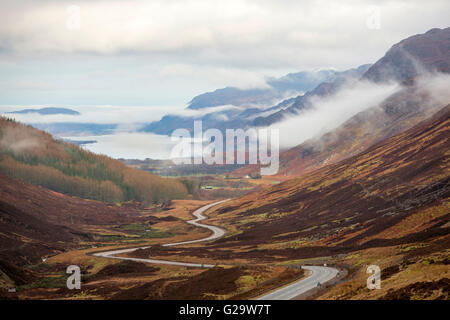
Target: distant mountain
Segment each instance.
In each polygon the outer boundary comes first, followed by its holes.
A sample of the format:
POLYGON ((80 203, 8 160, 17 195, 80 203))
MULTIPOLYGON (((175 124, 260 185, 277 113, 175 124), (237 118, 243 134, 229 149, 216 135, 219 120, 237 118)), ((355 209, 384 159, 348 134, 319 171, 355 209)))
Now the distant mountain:
POLYGON ((265 114, 257 117, 252 121, 252 126, 268 126, 282 120, 287 116, 297 115, 301 111, 310 107, 310 97, 324 97, 332 94, 338 91, 341 87, 350 82, 358 80, 369 68, 371 64, 366 64, 357 68, 348 70, 341 72, 337 72, 331 77, 328 80, 321 83, 312 90, 303 95, 297 96, 297 97, 284 100, 272 109, 276 111, 268 115, 265 114))
POLYGON ((270 89, 256 89, 244 90, 231 87, 220 89, 200 95, 192 99, 187 108, 192 109, 203 109, 209 107, 225 105, 232 105, 239 108, 207 113, 201 116, 193 117, 188 117, 176 115, 167 115, 160 120, 144 127, 142 130, 162 134, 169 134, 177 128, 183 128, 192 129, 194 120, 202 120, 208 128, 243 128, 268 126, 282 120, 288 116, 297 115, 304 110, 310 107, 310 97, 323 97, 334 93, 345 85, 360 78, 375 82, 397 81, 401 82, 410 81, 420 74, 433 71, 450 72, 450 59, 449 55, 450 41, 450 28, 444 29, 433 29, 424 34, 412 36, 396 44, 379 60, 373 65, 364 65, 357 68, 341 72, 330 70, 313 73, 302 72, 290 74, 278 79, 272 79, 268 81, 270 89), (305 94, 290 96, 283 100, 282 96, 289 92, 295 92, 295 90, 307 92, 305 94), (269 107, 267 105, 278 99, 278 102, 269 107), (259 108, 258 105, 266 105, 259 108))
POLYGON ((204 129, 215 128, 222 130, 229 128, 247 128, 255 126, 265 126, 282 119, 285 114, 298 112, 303 108, 307 108, 307 98, 314 95, 322 96, 328 94, 350 79, 358 79, 371 65, 365 65, 358 68, 344 71, 337 71, 331 70, 312 73, 304 72, 289 74, 281 78, 269 81, 273 89, 261 90, 263 89, 245 90, 234 88, 219 89, 213 92, 198 96, 192 100, 188 108, 193 109, 205 109, 205 114, 194 117, 175 115, 166 115, 161 120, 149 124, 143 127, 141 131, 170 135, 175 129, 182 128, 192 130, 194 120, 202 120, 204 129), (308 87, 314 89, 309 92, 285 99, 282 98, 289 92, 298 92, 300 88, 306 89, 308 87), (205 107, 219 106, 224 104, 233 106, 219 110, 208 111, 205 107), (279 100, 274 105, 273 100, 279 100))
POLYGON ((37 113, 41 115, 55 115, 59 114, 70 115, 79 115, 81 114, 77 111, 71 109, 65 108, 45 107, 47 108, 35 109, 26 109, 10 112, 7 113, 14 114, 22 114, 33 113, 37 113))
POLYGON ((145 132, 151 132, 166 135, 170 135, 175 129, 182 128, 192 131, 195 120, 203 120, 203 129, 216 128, 220 129, 225 128, 243 128, 248 127, 250 121, 240 116, 245 110, 235 108, 223 110, 209 113, 200 116, 192 117, 177 115, 166 115, 159 121, 153 122, 144 126, 141 130, 145 132))
POLYGON ((242 89, 234 87, 228 87, 205 93, 195 97, 189 102, 188 109, 199 109, 224 105, 230 105, 239 106, 255 104, 271 104, 274 100, 284 98, 288 93, 305 92, 312 89, 322 82, 328 80, 337 73, 333 70, 322 70, 315 72, 305 72, 291 73, 279 78, 269 78, 267 81, 268 88, 260 89, 242 89))
MULTIPOLYGON (((433 113, 437 111, 450 101, 438 102, 430 94, 425 84, 417 84, 414 78, 425 72, 435 69, 435 65, 429 61, 445 61, 450 59, 450 51, 439 52, 438 58, 430 58, 430 55, 418 55, 414 52, 427 52, 424 42, 432 45, 428 52, 434 52, 435 42, 429 39, 448 39, 450 35, 450 28, 445 29, 434 29, 422 35, 417 35, 402 41, 389 50, 386 55, 369 68, 362 78, 377 81, 383 79, 389 81, 394 79, 403 81, 404 85, 403 89, 386 99, 379 107, 371 108, 356 115, 337 128, 327 133, 309 140, 280 154, 280 169, 279 174, 285 176, 296 176, 301 175, 326 165, 331 164, 357 154, 363 151, 372 145, 412 127, 433 113), (402 53, 395 61, 390 58, 392 51, 396 52, 403 45, 402 53), (408 69, 413 55, 416 69, 408 69), (395 67, 387 67, 386 60, 395 63, 395 67), (407 66, 404 73, 398 66, 407 66), (382 72, 386 67, 391 73, 382 72), (427 68, 418 68, 422 65, 427 65, 427 68)), ((253 165, 236 170, 233 174, 242 176, 259 171, 258 167, 253 165)), ((441 72, 449 72, 444 63, 439 63, 441 72)), ((323 83, 317 89, 324 87, 326 92, 330 92, 328 83, 323 83)), ((303 104, 307 98, 297 99, 297 108, 303 104)), ((264 124, 268 124, 277 119, 272 119, 268 122, 266 117, 264 124)), ((333 86, 331 91, 335 90, 337 86, 333 86)), ((281 120, 283 115, 279 115, 278 119, 281 120)), ((287 108, 284 113, 290 112, 287 108)))
POLYGON ((413 78, 422 73, 435 71, 446 72, 450 72, 450 28, 440 29, 435 28, 430 30, 424 34, 415 35, 401 41, 388 50, 384 57, 379 60, 365 73, 364 78, 376 82, 393 80, 398 81, 405 81, 413 78))

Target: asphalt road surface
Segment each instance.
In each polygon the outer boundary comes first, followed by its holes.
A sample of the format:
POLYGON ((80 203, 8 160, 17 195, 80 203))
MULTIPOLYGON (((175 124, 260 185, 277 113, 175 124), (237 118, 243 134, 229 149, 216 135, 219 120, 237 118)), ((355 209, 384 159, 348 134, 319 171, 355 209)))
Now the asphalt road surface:
POLYGON ((286 286, 278 289, 270 293, 264 295, 258 298, 258 300, 289 300, 294 298, 308 291, 317 287, 318 287, 319 282, 321 286, 326 282, 336 277, 338 273, 337 269, 329 267, 315 266, 302 266, 303 269, 311 271, 311 275, 306 278, 286 286))
MULTIPOLYGON (((146 249, 152 246, 145 246, 147 247, 142 247, 123 249, 101 252, 93 254, 94 256, 115 259, 136 261, 139 262, 159 264, 173 265, 191 267, 200 267, 211 268, 216 265, 171 261, 154 259, 149 259, 126 257, 118 257, 118 255, 135 251, 139 249, 146 249)), ((192 220, 187 221, 187 223, 213 231, 212 235, 206 238, 188 241, 173 243, 165 244, 162 246, 173 246, 197 243, 202 242, 209 241, 217 239, 221 237, 225 234, 225 230, 218 227, 199 223, 201 221, 208 218, 202 214, 207 210, 214 206, 229 200, 227 199, 204 206, 196 210, 193 214, 196 218, 192 220)))
MULTIPOLYGON (((322 284, 332 279, 337 276, 338 270, 330 267, 310 266, 303 266, 302 268, 311 272, 307 278, 293 283, 284 287, 280 288, 258 298, 258 300, 290 300, 312 289, 317 287, 319 283, 322 284)), ((161 264, 194 267, 212 268, 216 265, 181 262, 153 259, 149 259, 126 257, 119 257, 120 254, 132 252, 136 250, 150 248, 150 245, 145 247, 141 247, 115 250, 103 252, 95 253, 94 256, 113 259, 128 260, 147 263, 161 264)), ((196 210, 193 215, 197 218, 186 222, 193 225, 211 230, 213 234, 205 238, 201 239, 165 244, 162 246, 175 246, 202 242, 214 240, 220 238, 225 234, 225 230, 218 227, 199 223, 207 217, 202 214, 207 210, 214 206, 229 200, 227 199, 204 206, 196 210)))

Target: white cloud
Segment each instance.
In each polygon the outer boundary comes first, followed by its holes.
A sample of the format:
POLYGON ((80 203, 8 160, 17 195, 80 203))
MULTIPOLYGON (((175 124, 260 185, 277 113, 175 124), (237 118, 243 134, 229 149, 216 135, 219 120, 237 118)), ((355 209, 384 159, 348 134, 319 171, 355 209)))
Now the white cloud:
POLYGON ((65 0, 2 0, 0 16, 0 103, 34 103, 107 104, 136 105, 185 103, 198 94, 223 86, 262 87, 266 84, 263 75, 280 77, 283 73, 327 67, 343 69, 377 61, 395 43, 411 35, 424 32, 435 27, 447 27, 450 14, 450 3, 446 0, 432 0, 425 3, 421 0, 371 1, 345 0, 341 1, 251 0, 65 0), (368 7, 375 4, 380 8, 381 26, 380 30, 369 30, 366 25, 368 7), (66 8, 71 5, 79 5, 81 14, 80 29, 69 30, 66 25, 69 17, 66 8))
MULTIPOLYGON (((372 107, 377 107, 387 98, 402 88, 400 84, 392 83, 376 84, 366 81, 359 81, 340 90, 335 94, 328 97, 315 97, 311 98, 312 108, 296 116, 289 117, 282 121, 273 125, 272 128, 276 128, 280 130, 280 146, 283 148, 289 148, 300 144, 309 139, 331 131, 339 126, 356 114, 372 107)), ((431 74, 425 74, 416 79, 417 94, 423 97, 422 108, 430 108, 435 110, 446 105, 450 102, 450 74, 433 73, 431 74)))
POLYGON ((224 86, 234 86, 242 89, 257 88, 270 88, 266 81, 266 76, 259 72, 255 72, 233 68, 229 68, 197 65, 179 64, 170 64, 161 68, 159 75, 164 78, 183 78, 187 80, 194 78, 200 78, 219 87, 224 86))
MULTIPOLYGON (((109 135, 93 136, 83 136, 81 140, 88 140, 97 141, 95 143, 84 145, 83 147, 93 152, 107 155, 114 158, 141 159, 149 158, 156 159, 169 159, 171 150, 176 143, 171 141, 170 137, 148 133, 124 132, 109 135)), ((79 135, 74 137, 64 137, 67 139, 75 141, 80 140, 79 135)))
POLYGON ((334 95, 324 98, 314 97, 311 101, 313 107, 297 116, 290 117, 283 121, 270 126, 280 130, 280 146, 283 148, 289 148, 300 144, 308 139, 327 132, 337 127, 356 114, 371 107, 377 106, 388 97, 400 89, 399 85, 394 83, 388 84, 375 84, 365 81, 360 81, 339 91, 334 95))
POLYGON ((243 62, 256 65, 305 65, 309 67, 317 67, 321 58, 327 64, 346 64, 357 59, 352 65, 370 62, 379 57, 389 46, 405 37, 418 32, 424 32, 433 27, 445 27, 450 13, 450 4, 443 0, 428 1, 425 6, 422 1, 380 1, 376 3, 380 10, 382 22, 380 30, 368 30, 366 24, 368 8, 373 1, 268 1, 246 0, 181 0, 177 1, 157 0, 146 1, 128 0, 102 1, 79 1, 75 4, 80 7, 81 26, 79 30, 69 30, 66 26, 69 15, 66 9, 73 1, 29 1, 7 0, 3 6, 1 17, 0 44, 3 49, 19 52, 90 52, 102 54, 153 53, 174 55, 184 60, 193 59, 197 62, 214 63, 226 61, 236 66, 243 62), (360 56, 345 57, 356 43, 359 48, 360 56), (334 50, 331 56, 329 50, 334 50))
POLYGON ((26 123, 58 123, 65 122, 88 123, 111 124, 121 124, 123 128, 132 128, 129 126, 135 126, 141 124, 159 120, 163 116, 168 113, 184 113, 184 107, 179 107, 139 106, 112 106, 108 105, 104 106, 63 106, 63 107, 78 111, 81 115, 65 115, 61 114, 49 115, 42 115, 37 113, 15 114, 8 114, 8 112, 18 111, 24 109, 39 109, 49 106, 0 106, 0 114, 13 118, 18 121, 26 123))
POLYGON ((219 113, 222 111, 238 108, 236 106, 228 105, 199 109, 197 110, 188 109, 183 106, 113 106, 109 105, 97 106, 50 106, 51 107, 63 107, 78 111, 81 115, 68 115, 62 114, 46 115, 42 115, 38 113, 30 113, 22 114, 9 112, 19 111, 23 109, 40 109, 48 106, 40 105, 14 106, 4 105, 0 107, 0 114, 24 123, 61 123, 65 122, 82 123, 115 124, 119 124, 119 131, 135 131, 144 124, 159 120, 165 115, 169 114, 190 117, 199 117, 210 113, 222 117, 219 113))

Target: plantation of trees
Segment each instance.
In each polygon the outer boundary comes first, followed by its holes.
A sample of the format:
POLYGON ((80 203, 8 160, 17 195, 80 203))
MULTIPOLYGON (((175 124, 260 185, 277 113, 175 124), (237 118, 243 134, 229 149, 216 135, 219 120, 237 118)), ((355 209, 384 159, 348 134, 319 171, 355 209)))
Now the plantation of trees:
POLYGON ((14 178, 20 179, 35 185, 39 185, 59 192, 88 199, 98 200, 110 203, 116 203, 132 200, 140 201, 146 204, 163 202, 169 200, 187 197, 187 189, 185 185, 177 180, 159 177, 150 173, 128 167, 120 162, 106 156, 92 153, 72 144, 54 139, 50 134, 44 132, 4 117, 0 117, 0 172, 14 178))

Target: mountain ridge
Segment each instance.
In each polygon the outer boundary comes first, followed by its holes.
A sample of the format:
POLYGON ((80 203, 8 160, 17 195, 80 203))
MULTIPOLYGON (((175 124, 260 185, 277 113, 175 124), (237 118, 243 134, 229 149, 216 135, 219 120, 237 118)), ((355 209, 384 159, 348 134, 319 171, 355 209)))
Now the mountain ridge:
MULTIPOLYGON (((445 97, 437 102, 432 92, 427 89, 427 83, 438 75, 430 74, 424 68, 420 68, 424 73, 418 75, 414 73, 398 74, 396 79, 401 82, 402 88, 397 92, 383 101, 380 105, 361 112, 349 119, 340 126, 322 135, 315 137, 280 153, 280 176, 298 176, 328 164, 334 163, 356 154, 376 143, 392 136, 415 125, 448 103, 445 97)), ((422 48, 422 37, 428 38, 431 33, 435 39, 450 39, 450 28, 434 29, 422 35, 417 35, 406 39, 400 42, 407 41, 409 50, 414 50, 414 41, 419 41, 419 52, 422 48)), ((363 82, 375 74, 384 74, 380 69, 386 68, 386 57, 391 56, 390 51, 395 49, 390 49, 386 55, 369 68, 362 77, 363 82)), ((236 176, 244 176, 257 171, 260 167, 253 165, 236 170, 232 174, 236 176)), ((446 51, 446 59, 450 60, 450 51, 446 51)), ((445 75, 449 75, 444 67, 441 71, 445 75)), ((435 62, 440 59, 430 59, 435 62)), ((430 65, 427 70, 433 70, 430 65)), ((393 78, 386 78, 387 82, 393 78)), ((415 61, 417 65, 421 61, 415 61)), ((397 48, 398 44, 392 47, 397 48)))
MULTIPOLYGON (((295 114, 304 107, 307 108, 307 97, 314 95, 324 96, 335 90, 348 79, 360 77, 370 65, 364 65, 357 68, 341 71, 334 71, 329 74, 328 78, 321 82, 312 90, 307 92, 303 95, 295 95, 286 99, 279 99, 277 103, 268 102, 268 107, 262 108, 252 104, 238 103, 238 107, 215 111, 198 116, 193 116, 189 117, 177 115, 165 115, 161 120, 153 122, 143 127, 140 131, 169 135, 176 129, 182 128, 193 130, 193 120, 202 120, 205 129, 212 128, 216 128, 220 130, 224 130, 228 128, 236 128, 247 129, 251 127, 271 124, 283 118, 286 111, 290 114, 295 114)), ((273 100, 273 95, 269 100, 273 100)))
POLYGON ((398 81, 404 81, 418 76, 418 74, 426 72, 441 72, 450 73, 450 27, 442 29, 436 28, 430 30, 423 34, 417 34, 407 38, 395 44, 387 51, 385 55, 368 69, 363 78, 376 82, 393 80, 398 81))

